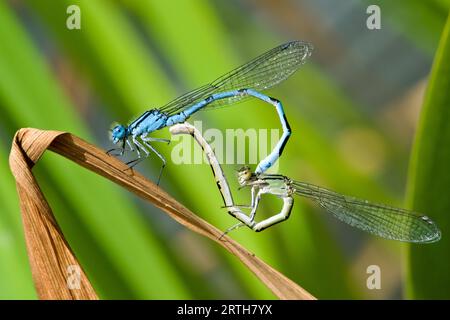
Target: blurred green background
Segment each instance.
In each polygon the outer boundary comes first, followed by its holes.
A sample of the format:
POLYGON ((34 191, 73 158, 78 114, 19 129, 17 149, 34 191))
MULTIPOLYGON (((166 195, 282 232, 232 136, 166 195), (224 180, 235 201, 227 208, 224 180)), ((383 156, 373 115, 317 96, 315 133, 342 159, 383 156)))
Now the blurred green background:
MULTIPOLYGON (((279 165, 279 172, 347 194, 400 206, 406 206, 404 201, 410 155, 428 77, 450 6, 449 0, 357 1, 308 0, 302 1, 239 0, 145 1, 15 1, 0 2, 0 154, 0 299, 36 299, 26 253, 15 186, 6 161, 12 138, 17 129, 24 127, 69 131, 102 148, 109 149, 108 129, 114 120, 125 123, 144 111, 161 105, 182 93, 205 83, 277 45, 298 38, 314 43, 313 57, 290 79, 271 91, 270 95, 282 100, 293 132, 279 165), (381 30, 368 30, 366 9, 371 3, 381 6, 381 30), (67 30, 67 6, 77 4, 81 10, 81 30, 67 30)), ((109 182, 49 152, 35 169, 36 176, 68 240, 101 298, 108 299, 202 298, 207 299, 274 298, 273 294, 234 258, 216 245, 185 229, 155 208, 109 182)), ((438 222, 445 235, 440 243, 410 251, 408 245, 376 238, 342 224, 317 208, 298 200, 288 221, 259 234, 244 228, 234 232, 231 236, 267 262, 319 298, 450 298, 450 281, 438 277, 448 271, 450 256, 441 253, 447 248, 445 229, 449 230, 448 206, 435 206, 438 216, 427 210, 426 188, 412 188, 410 204, 423 210, 438 222), (367 290, 368 265, 379 265, 382 273, 382 289, 367 290), (434 274, 434 283, 426 284, 428 272, 434 274), (429 265, 423 265, 423 257, 431 259, 429 265)), ((174 165, 170 160, 160 184, 186 206, 222 230, 236 223, 224 209, 208 165, 174 165)), ((203 130, 210 128, 280 128, 274 110, 257 101, 249 101, 233 107, 197 114, 190 120, 203 120, 203 130)), ((153 157, 137 168, 151 179, 156 180, 160 162, 153 157)), ((279 200, 268 199, 263 203, 266 214, 279 210, 279 200)), ((234 171, 240 164, 223 166, 235 191, 234 171)), ((447 128, 450 115, 429 110, 447 128)), ((174 144, 156 146, 169 160, 174 144)), ((445 196, 442 189, 428 192, 436 203, 445 196)), ((169 138, 169 132, 165 129, 154 136, 169 138)), ((413 183, 424 183, 428 176, 419 176, 413 183)), ((449 180, 448 172, 440 171, 438 176, 449 180)), ((430 153, 429 164, 440 160, 430 153)), ((236 199, 247 199, 245 190, 236 199)))

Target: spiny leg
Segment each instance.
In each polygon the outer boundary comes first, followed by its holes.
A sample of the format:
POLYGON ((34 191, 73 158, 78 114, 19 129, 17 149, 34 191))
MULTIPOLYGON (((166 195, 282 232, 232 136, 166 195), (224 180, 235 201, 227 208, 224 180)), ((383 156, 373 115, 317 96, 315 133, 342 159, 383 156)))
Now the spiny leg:
POLYGON ((137 139, 134 135, 132 139, 133 141, 134 146, 135 144, 137 155, 138 153, 138 158, 130 161, 125 164, 129 165, 127 169, 131 169, 140 162, 147 157, 148 157, 149 153, 145 148, 137 139), (145 157, 141 157, 140 149, 141 150, 145 152, 145 157))
POLYGON ((131 152, 135 151, 134 150, 130 142, 127 137, 127 139, 124 142, 122 146, 122 147, 117 148, 113 148, 109 150, 105 153, 109 154, 107 155, 122 156, 126 150, 125 146, 125 142, 129 147, 131 152), (118 151, 116 150, 120 150, 120 152, 115 154, 111 153, 114 151, 118 151))
POLYGON ((137 153, 138 153, 138 158, 127 162, 127 164, 131 170, 135 165, 136 165, 149 156, 150 152, 144 147, 145 144, 145 146, 155 153, 161 160, 163 163, 163 165, 160 171, 157 182, 157 185, 159 185, 160 180, 162 173, 163 170, 166 165, 166 161, 164 157, 152 146, 146 141, 150 141, 154 138, 144 137, 146 136, 141 136, 141 140, 142 139, 144 144, 143 146, 134 135, 133 140, 133 144, 135 145, 137 153), (141 150, 145 152, 145 156, 141 157, 140 149, 141 150))
POLYGON ((151 137, 147 137, 147 134, 149 133, 144 133, 141 137, 141 138, 143 141, 152 142, 152 141, 159 142, 163 142, 169 144, 170 144, 171 140, 169 139, 157 138, 151 137))
POLYGON ((128 139, 127 138, 126 142, 129 147, 131 152, 135 151, 134 150, 134 147, 133 149, 132 145, 128 139))
POLYGON ((142 138, 142 139, 145 145, 158 156, 161 160, 163 164, 160 170, 159 177, 158 175, 157 185, 159 185, 163 170, 165 168, 166 164, 166 160, 153 146, 148 143, 148 141, 151 141, 155 138, 143 137, 142 138))
POLYGON ((239 224, 236 224, 231 227, 230 227, 224 231, 218 239, 219 240, 220 240, 226 235, 230 232, 238 228, 245 226, 245 224, 241 222, 237 223, 239 224))
POLYGON ((118 148, 114 148, 110 149, 107 151, 106 150, 106 154, 116 156, 122 156, 125 150, 125 140, 122 144, 122 146, 118 148), (119 150, 121 151, 118 153, 113 154, 114 151, 118 151, 119 150))
POLYGON ((222 207, 220 208, 234 208, 232 207, 240 208, 244 208, 248 209, 253 208, 251 205, 235 204, 231 205, 220 206, 222 207))
POLYGON ((131 170, 138 164, 146 158, 147 157, 139 157, 141 158, 137 158, 133 160, 129 161, 126 163, 128 167, 124 170, 130 170, 131 168, 131 170))
POLYGON ((106 154, 114 156, 119 156, 123 155, 124 152, 122 148, 113 148, 108 150, 107 149, 106 154), (117 153, 116 152, 116 151, 121 151, 117 153))

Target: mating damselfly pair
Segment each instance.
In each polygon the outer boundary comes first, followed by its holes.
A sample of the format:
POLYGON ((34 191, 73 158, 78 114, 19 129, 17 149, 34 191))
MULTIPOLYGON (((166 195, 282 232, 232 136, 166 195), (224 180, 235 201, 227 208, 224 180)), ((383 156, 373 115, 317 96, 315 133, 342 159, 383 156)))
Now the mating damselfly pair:
POLYGON ((251 211, 249 215, 230 213, 241 222, 227 231, 245 225, 255 231, 260 231, 287 219, 291 212, 294 201, 293 195, 300 195, 313 200, 343 222, 373 234, 389 239, 420 243, 434 242, 440 239, 440 232, 435 223, 426 216, 406 210, 373 203, 347 196, 313 185, 292 180, 285 176, 265 173, 279 158, 291 134, 291 130, 281 102, 262 93, 285 80, 295 72, 306 60, 311 55, 313 48, 311 44, 301 41, 293 41, 279 46, 207 84, 189 92, 158 108, 148 110, 128 125, 116 125, 112 130, 111 137, 114 144, 120 144, 120 147, 108 151, 123 155, 127 145, 131 152, 136 151, 138 158, 127 163, 131 168, 152 152, 160 158, 163 163, 158 178, 158 184, 166 162, 165 158, 149 143, 154 142, 169 142, 169 140, 147 136, 152 132, 184 122, 197 111, 224 106, 253 97, 261 100, 275 107, 283 129, 283 135, 269 155, 259 162, 254 173, 246 166, 239 171, 238 179, 241 186, 251 186, 252 201, 249 207, 251 211), (282 199, 284 203, 281 212, 260 222, 255 221, 256 212, 262 194, 273 194, 282 199))

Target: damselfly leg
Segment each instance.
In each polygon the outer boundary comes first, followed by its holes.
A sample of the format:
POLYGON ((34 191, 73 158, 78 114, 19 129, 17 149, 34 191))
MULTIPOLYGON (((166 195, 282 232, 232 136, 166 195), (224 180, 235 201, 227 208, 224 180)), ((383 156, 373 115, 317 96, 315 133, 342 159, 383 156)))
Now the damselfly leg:
POLYGON ((219 240, 220 240, 226 235, 230 232, 241 227, 245 226, 245 224, 241 222, 239 223, 238 223, 230 227, 224 231, 218 239, 219 240))
POLYGON ((149 142, 152 141, 156 141, 161 142, 170 143, 170 140, 164 139, 147 137, 145 134, 141 136, 142 143, 135 137, 132 138, 133 144, 135 145, 138 158, 137 158, 126 163, 129 167, 126 169, 131 169, 139 163, 150 155, 150 150, 158 156, 163 163, 158 176, 157 185, 159 185, 163 170, 165 167, 167 162, 163 155, 156 150, 149 142), (144 151, 144 156, 142 156, 140 151, 144 151))
POLYGON ((129 148, 132 153, 134 150, 134 149, 132 146, 132 145, 128 139, 124 139, 123 142, 122 146, 118 148, 113 148, 109 150, 106 152, 108 155, 119 156, 123 156, 126 150, 126 146, 127 144, 129 148))
MULTIPOLYGON (((125 139, 122 143, 121 147, 117 148, 113 148, 108 150, 106 153, 106 154, 116 156, 122 156, 124 154, 125 150, 125 139)), ((128 140, 127 141, 128 143, 128 140)))
POLYGON ((113 148, 106 151, 106 154, 114 156, 122 156, 124 152, 124 149, 122 148, 113 148))

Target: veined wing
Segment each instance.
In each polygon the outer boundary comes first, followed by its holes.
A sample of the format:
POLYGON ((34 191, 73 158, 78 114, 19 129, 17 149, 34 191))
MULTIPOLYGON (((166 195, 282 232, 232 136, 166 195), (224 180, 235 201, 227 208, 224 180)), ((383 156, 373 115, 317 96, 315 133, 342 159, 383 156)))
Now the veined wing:
POLYGON ((321 206, 340 220, 350 225, 384 238, 402 241, 420 243, 427 243, 439 241, 441 235, 440 231, 437 226, 429 217, 413 212, 404 209, 396 208, 381 204, 370 203, 369 201, 342 195, 327 189, 301 182, 293 181, 292 185, 295 189, 296 194, 312 199, 321 206))
MULTIPOLYGON (((244 89, 253 89, 259 91, 263 91, 272 87, 287 79, 291 75, 302 65, 311 54, 313 49, 312 45, 306 42, 300 41, 295 41, 286 43, 274 48, 249 62, 218 78, 209 84, 205 85, 187 93, 177 98, 160 108, 161 111, 166 112, 170 115, 177 113, 189 106, 215 93, 244 89)), ((226 104, 230 104, 246 98, 240 96, 215 101, 206 107, 208 109, 220 106, 226 104)))

